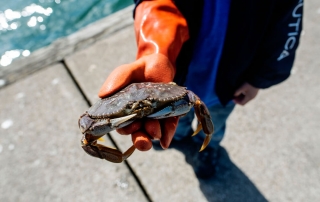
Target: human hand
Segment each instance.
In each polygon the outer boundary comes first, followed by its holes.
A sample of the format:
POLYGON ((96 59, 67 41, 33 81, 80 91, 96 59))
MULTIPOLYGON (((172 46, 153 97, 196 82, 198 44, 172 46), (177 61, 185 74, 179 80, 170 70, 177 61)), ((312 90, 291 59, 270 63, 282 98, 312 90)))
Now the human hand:
POLYGON ((171 63, 165 55, 155 53, 157 54, 146 55, 135 61, 133 63, 122 65, 114 69, 108 77, 102 86, 99 92, 99 97, 103 98, 111 95, 123 88, 132 83, 145 82, 161 82, 168 83, 172 81, 175 73, 175 69, 171 63))
POLYGON ((255 98, 258 93, 259 89, 246 82, 241 86, 241 87, 236 90, 234 94, 234 98, 233 100, 235 103, 243 106, 250 101, 255 98))
MULTIPOLYGON (((116 68, 107 79, 100 90, 99 95, 101 98, 109 96, 130 84, 136 82, 165 82, 163 83, 172 82, 176 71, 174 66, 177 57, 185 41, 189 40, 189 33, 186 19, 184 17, 176 6, 173 1, 143 1, 135 8, 135 19, 134 24, 138 48, 136 61, 130 64, 123 65, 116 68)), ((118 130, 119 134, 132 134, 132 139, 136 148, 142 151, 149 150, 152 146, 151 138, 160 139, 160 143, 163 148, 167 148, 172 140, 178 121, 179 117, 171 117, 166 119, 156 120, 146 119, 134 122, 128 126, 118 130)))
MULTIPOLYGON (((167 83, 173 80, 175 69, 166 56, 159 54, 153 54, 144 56, 132 63, 117 67, 109 76, 100 89, 99 96, 101 98, 107 97, 117 92, 131 83, 140 82, 163 82, 167 83)), ((179 118, 177 117, 172 117, 160 120, 152 119, 138 120, 123 128, 116 130, 121 134, 132 134, 132 140, 136 148, 141 151, 146 151, 152 148, 152 143, 151 139, 159 139, 161 145, 164 149, 169 147, 177 126, 179 118)))

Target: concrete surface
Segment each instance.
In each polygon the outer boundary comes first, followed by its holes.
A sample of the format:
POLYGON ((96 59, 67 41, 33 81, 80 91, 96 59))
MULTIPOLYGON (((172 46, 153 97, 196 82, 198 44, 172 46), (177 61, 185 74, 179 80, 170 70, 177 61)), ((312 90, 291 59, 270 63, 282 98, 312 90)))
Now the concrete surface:
POLYGON ((57 64, 44 69, 1 90, 0 95, 0 125, 0 201, 4 202, 29 201, 103 201, 146 201, 146 198, 125 164, 108 164, 103 161, 93 158, 84 153, 80 145, 81 134, 78 129, 77 122, 78 117, 89 107, 77 89, 63 65, 57 64))
MULTIPOLYGON (((152 150, 147 152, 141 152, 137 151, 132 155, 128 161, 138 176, 153 201, 193 201, 196 199, 204 201, 205 197, 199 188, 199 183, 193 172, 191 167, 184 161, 184 156, 175 150, 169 150, 165 152, 152 150), (187 195, 183 193, 188 193, 187 195)), ((129 26, 109 38, 102 41, 85 50, 78 52, 71 56, 66 58, 65 62, 88 98, 93 103, 98 99, 97 92, 102 84, 113 68, 125 63, 129 63, 135 59, 136 47, 134 37, 133 26, 129 26)), ((112 132, 112 136, 116 141, 118 146, 124 151, 132 145, 131 137, 118 135, 116 132, 112 132)))
MULTIPOLYGON (((48 68, 14 84, 0 90, 1 103, 0 108, 0 163, 5 166, 0 166, 0 201, 103 201, 144 201, 149 200, 143 194, 139 185, 139 181, 152 201, 301 201, 320 202, 320 101, 319 59, 320 47, 320 2, 316 0, 305 2, 304 31, 291 77, 281 85, 261 91, 256 99, 244 107, 237 107, 228 122, 226 137, 222 143, 223 147, 217 175, 214 179, 200 180, 196 178, 192 168, 185 160, 185 155, 189 155, 187 149, 175 148, 163 151, 156 146, 148 152, 135 152, 127 162, 139 179, 135 179, 125 163, 115 164, 90 157, 79 148, 80 134, 76 124, 77 118, 88 106, 67 73, 61 65, 48 68)), ((65 63, 89 102, 93 103, 98 99, 97 92, 107 76, 117 66, 134 60, 136 48, 134 40, 133 27, 129 26, 86 49, 64 59, 65 63)), ((130 136, 122 136, 112 131, 113 139, 123 152, 132 144, 130 136)), ((110 140, 106 139, 105 143, 111 145, 110 140)))
MULTIPOLYGON (((319 102, 315 99, 320 96, 319 85, 319 60, 317 55, 320 51, 319 41, 320 29, 315 26, 319 20, 319 13, 320 4, 315 1, 308 1, 305 8, 304 33, 293 70, 291 78, 281 85, 261 91, 258 98, 245 107, 237 107, 229 120, 226 137, 222 144, 225 149, 223 153, 217 178, 212 180, 198 180, 195 176, 191 166, 186 163, 184 155, 185 151, 174 149, 163 151, 154 149, 148 152, 136 152, 128 161, 134 170, 153 201, 292 201, 319 201, 320 180, 319 159, 320 150, 318 146, 320 142, 319 129, 320 113, 319 102)), ((134 58, 135 49, 134 42, 133 27, 128 27, 117 34, 69 57, 65 61, 91 102, 95 102, 97 98, 96 93, 111 70, 119 65, 131 62, 134 58), (108 49, 112 46, 112 50, 108 49)), ((114 131, 113 136, 121 150, 125 150, 131 145, 130 138, 118 135, 114 131)))
POLYGON ((81 89, 85 92, 87 97, 93 102, 97 101, 99 99, 97 94, 100 89, 100 87, 105 80, 106 76, 110 74, 114 67, 123 64, 134 61, 136 52, 136 48, 135 41, 131 39, 134 37, 133 26, 128 26, 112 35, 106 39, 102 40, 90 47, 65 58, 64 61, 72 73, 79 85, 81 89))
POLYGON ((305 15, 303 33, 291 77, 284 83, 275 87, 262 91, 255 100, 245 107, 237 107, 230 120, 226 138, 222 143, 227 149, 232 160, 244 172, 269 201, 320 201, 320 109, 320 82, 319 78, 320 74, 320 61, 319 57, 320 49, 320 29, 319 25, 320 19, 320 1, 305 1, 305 15))

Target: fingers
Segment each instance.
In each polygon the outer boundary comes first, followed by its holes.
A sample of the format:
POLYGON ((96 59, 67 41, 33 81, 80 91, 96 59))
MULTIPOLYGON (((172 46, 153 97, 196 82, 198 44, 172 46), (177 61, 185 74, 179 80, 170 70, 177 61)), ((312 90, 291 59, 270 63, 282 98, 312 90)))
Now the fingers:
MULTIPOLYGON (((123 135, 127 135, 131 134, 132 140, 133 143, 136 148, 141 151, 146 151, 151 149, 152 147, 152 142, 150 137, 146 133, 141 130, 142 122, 139 120, 136 121, 122 128, 118 129, 117 130, 118 133, 123 135)), ((161 134, 160 135, 161 137, 161 134)))
POLYGON ((161 129, 160 122, 158 120, 154 119, 147 119, 144 124, 144 127, 146 131, 150 136, 156 140, 160 139, 161 137, 161 129))
POLYGON ((119 134, 126 135, 132 134, 134 132, 138 131, 141 127, 142 124, 140 120, 136 120, 138 121, 135 121, 132 123, 122 128, 117 129, 117 131, 119 134))
POLYGON ((245 105, 248 101, 248 96, 244 95, 245 94, 241 94, 239 95, 232 100, 237 104, 241 105, 245 105))
MULTIPOLYGON (((154 119, 147 119, 144 123, 144 130, 146 131, 140 130, 135 130, 138 129, 136 128, 141 129, 141 122, 138 124, 131 126, 133 124, 130 124, 128 128, 125 127, 123 131, 120 131, 121 132, 128 134, 128 132, 130 132, 134 130, 136 132, 132 132, 132 139, 133 143, 138 150, 142 151, 146 151, 151 149, 152 147, 152 143, 151 138, 156 139, 160 139, 161 137, 161 127, 159 121, 154 119)), ((119 128, 118 131, 119 132, 119 128)))
POLYGON ((179 118, 177 117, 168 117, 170 118, 162 119, 161 122, 161 130, 162 136, 160 140, 160 143, 163 149, 164 149, 168 148, 171 142, 176 130, 176 128, 178 124, 179 118))
POLYGON ((124 135, 132 134, 132 139, 133 143, 138 150, 142 151, 146 151, 152 148, 152 145, 151 138, 156 139, 160 139, 161 137, 161 129, 159 121, 154 119, 148 119, 142 124, 144 124, 144 131, 141 127, 142 123, 140 120, 138 120, 122 128, 117 129, 117 133, 124 135))
POLYGON ((246 94, 244 87, 242 86, 236 90, 234 94, 234 98, 233 101, 237 104, 238 104, 242 105, 242 103, 245 97, 245 92, 246 94))
POLYGON ((177 125, 178 125, 179 118, 177 117, 170 117, 168 118, 159 120, 153 119, 147 119, 144 123, 144 128, 145 132, 140 130, 132 134, 132 139, 134 144, 138 150, 142 151, 146 151, 152 148, 152 143, 151 138, 156 139, 160 139, 160 145, 161 145, 163 149, 167 149, 169 146, 175 133, 177 125))
POLYGON ((151 149, 152 147, 152 143, 151 139, 147 134, 142 131, 137 131, 133 133, 132 134, 132 139, 133 143, 138 150, 143 151, 147 151, 151 149))
POLYGON ((236 104, 243 105, 247 104, 250 101, 255 98, 258 93, 259 89, 257 88, 256 88, 248 83, 244 83, 239 89, 238 88, 234 94, 234 98, 233 100, 236 104))
POLYGON ((129 125, 121 129, 117 129, 118 133, 123 134, 132 134, 132 139, 133 143, 138 150, 142 151, 146 151, 152 148, 152 143, 151 139, 160 139, 160 143, 163 149, 168 148, 170 144, 175 133, 179 118, 177 117, 171 117, 159 120, 153 119, 147 119, 143 124, 143 130, 142 128, 142 124, 140 121, 136 121, 129 125))
POLYGON ((245 91, 242 85, 241 87, 236 90, 234 94, 234 97, 238 97, 242 95, 244 95, 245 91))

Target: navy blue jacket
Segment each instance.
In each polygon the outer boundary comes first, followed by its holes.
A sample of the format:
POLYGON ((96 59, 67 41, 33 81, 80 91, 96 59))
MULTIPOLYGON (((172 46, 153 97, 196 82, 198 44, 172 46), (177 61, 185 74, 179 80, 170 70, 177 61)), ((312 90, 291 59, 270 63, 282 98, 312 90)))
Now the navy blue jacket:
MULTIPOLYGON (((283 81, 289 77, 295 56, 295 52, 298 46, 302 25, 303 0, 232 0, 230 7, 228 26, 222 54, 219 65, 216 81, 216 92, 222 104, 226 104, 231 100, 236 89, 246 81, 257 88, 267 88, 283 81)), ((201 20, 202 0, 175 0, 174 2, 186 19, 189 27, 190 39, 183 46, 177 60, 177 72, 174 81, 183 86, 188 72, 188 66, 192 57, 193 46, 198 33, 201 20)), ((142 0, 135 0, 137 6, 142 0)))

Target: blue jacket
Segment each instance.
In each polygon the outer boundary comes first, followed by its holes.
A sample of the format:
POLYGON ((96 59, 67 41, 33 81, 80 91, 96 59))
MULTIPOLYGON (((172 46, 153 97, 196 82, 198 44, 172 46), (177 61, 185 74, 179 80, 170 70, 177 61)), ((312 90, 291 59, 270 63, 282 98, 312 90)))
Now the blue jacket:
MULTIPOLYGON (((226 35, 215 82, 215 92, 221 103, 225 105, 231 100, 236 89, 246 81, 257 88, 267 88, 283 81, 289 77, 291 69, 293 65, 296 50, 298 46, 302 25, 303 0, 244 0, 240 1, 236 0, 231 0, 226 35)), ((190 38, 184 45, 181 50, 177 60, 177 72, 174 81, 180 85, 184 85, 188 71, 189 66, 200 27, 202 21, 201 17, 203 1, 199 0, 174 0, 175 3, 188 22, 190 38)), ((140 4, 141 0, 136 0, 136 5, 140 4)))

